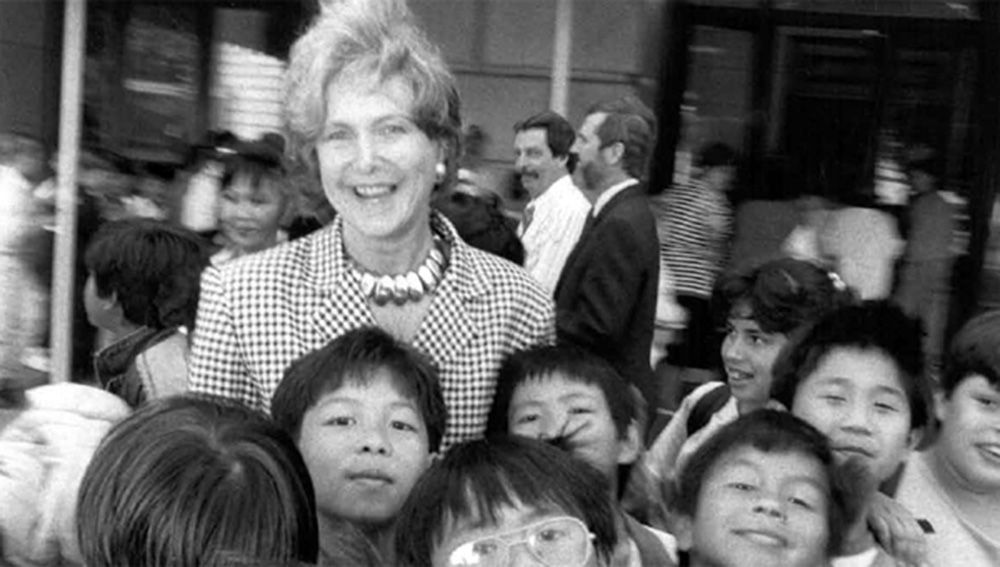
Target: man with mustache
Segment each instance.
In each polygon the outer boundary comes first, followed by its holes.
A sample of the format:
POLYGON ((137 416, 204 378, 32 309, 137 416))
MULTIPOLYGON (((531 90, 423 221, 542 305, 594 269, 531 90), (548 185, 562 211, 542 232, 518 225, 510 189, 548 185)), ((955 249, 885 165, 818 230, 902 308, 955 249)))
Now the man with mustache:
POLYGON ((564 117, 552 111, 543 111, 515 125, 515 171, 531 198, 517 231, 525 249, 524 268, 550 292, 554 291, 565 262, 579 238, 592 205, 572 181, 571 174, 577 157, 569 152, 575 140, 574 128, 564 117))

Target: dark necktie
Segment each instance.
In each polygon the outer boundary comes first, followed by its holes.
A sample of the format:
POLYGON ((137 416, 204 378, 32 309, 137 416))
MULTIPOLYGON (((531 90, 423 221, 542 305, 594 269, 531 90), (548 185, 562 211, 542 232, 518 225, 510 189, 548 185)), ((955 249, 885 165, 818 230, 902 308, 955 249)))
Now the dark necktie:
POLYGON ((534 203, 527 205, 522 215, 521 228, 520 234, 522 235, 526 233, 533 219, 534 211, 534 203))

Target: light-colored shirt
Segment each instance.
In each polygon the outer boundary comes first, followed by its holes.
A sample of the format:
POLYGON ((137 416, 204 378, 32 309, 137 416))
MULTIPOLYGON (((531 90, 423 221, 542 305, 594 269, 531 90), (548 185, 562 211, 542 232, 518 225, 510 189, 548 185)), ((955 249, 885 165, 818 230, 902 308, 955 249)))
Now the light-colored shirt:
POLYGON ((831 563, 832 567, 873 567, 880 554, 880 548, 874 547, 853 555, 836 557, 832 559, 831 563))
POLYGON ((928 520, 934 532, 927 534, 927 566, 932 567, 948 567, 952 566, 971 567, 1000 566, 1000 541, 992 538, 967 520, 942 488, 930 467, 931 453, 925 452, 911 455, 896 493, 896 500, 906 507, 917 519, 928 520))
POLYGON ((833 212, 821 235, 822 250, 835 259, 836 270, 845 283, 857 291, 861 300, 887 298, 891 292, 895 262, 903 251, 905 243, 900 237, 895 219, 888 214, 876 209, 857 207, 849 207, 833 212))
POLYGON ((644 462, 655 479, 676 478, 684 463, 695 450, 727 424, 736 420, 739 416, 735 398, 731 397, 725 405, 712 415, 709 421, 691 436, 687 429, 688 421, 694 408, 701 399, 715 389, 725 386, 723 382, 710 382, 700 386, 685 398, 665 429, 654 441, 644 456, 644 462))
POLYGON ((525 268, 551 295, 554 291, 565 263, 577 242, 585 224, 587 215, 591 209, 590 203, 579 189, 574 185, 571 176, 565 175, 552 184, 549 188, 527 205, 531 219, 526 229, 524 220, 518 228, 518 234, 525 249, 525 268))

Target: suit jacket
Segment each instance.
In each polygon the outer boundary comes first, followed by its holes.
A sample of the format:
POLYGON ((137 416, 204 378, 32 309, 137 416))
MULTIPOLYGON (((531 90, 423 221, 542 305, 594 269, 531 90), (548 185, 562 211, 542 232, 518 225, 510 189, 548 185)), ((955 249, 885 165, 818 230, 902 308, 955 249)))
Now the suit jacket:
MULTIPOLYGON (((351 276, 341 240, 342 221, 338 217, 331 226, 310 235, 260 253, 242 257, 219 267, 210 267, 204 272, 193 344, 189 384, 191 390, 236 399, 253 408, 269 411, 271 399, 289 364, 302 355, 357 327, 377 325, 357 279, 351 276)), ((449 416, 443 447, 482 435, 495 390, 496 375, 503 359, 513 351, 552 340, 554 323, 552 301, 537 283, 521 268, 494 255, 470 247, 458 237, 452 225, 439 214, 432 215, 432 227, 451 244, 450 264, 412 343, 437 365, 449 416)))
POLYGON ((649 360, 656 308, 659 271, 659 247, 655 221, 648 204, 644 185, 636 185, 622 191, 607 203, 584 231, 566 263, 556 289, 557 337, 559 341, 577 345, 605 358, 631 383, 636 385, 650 403, 656 403, 657 396, 649 360))

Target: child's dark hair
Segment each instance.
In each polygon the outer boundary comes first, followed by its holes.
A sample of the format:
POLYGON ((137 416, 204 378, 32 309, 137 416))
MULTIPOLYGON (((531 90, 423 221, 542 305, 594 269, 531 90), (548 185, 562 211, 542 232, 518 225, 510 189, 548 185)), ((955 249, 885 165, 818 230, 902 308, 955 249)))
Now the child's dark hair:
POLYGON ((945 363, 940 385, 945 396, 949 397, 963 380, 972 375, 981 375, 995 388, 1000 388, 1000 311, 995 310, 983 313, 969 320, 960 330, 952 340, 945 363))
POLYGON ((889 358, 897 368, 902 386, 907 396, 911 412, 911 429, 923 428, 930 419, 931 388, 924 372, 922 348, 922 329, 919 321, 906 315, 898 306, 883 300, 871 300, 833 311, 784 347, 775 364, 772 398, 791 409, 799 385, 813 373, 827 355, 836 349, 876 350, 889 358))
POLYGON ((605 360, 585 350, 567 344, 538 346, 515 352, 504 361, 499 372, 496 391, 487 422, 486 436, 505 435, 509 430, 508 415, 512 398, 518 386, 530 380, 549 380, 557 373, 568 380, 596 386, 601 390, 606 400, 619 437, 625 438, 631 422, 639 420, 639 409, 625 379, 605 360))
POLYGON ((848 527, 852 524, 856 510, 838 479, 839 472, 825 436, 811 425, 788 412, 765 409, 750 413, 723 427, 694 453, 681 472, 677 484, 675 506, 678 513, 689 518, 695 518, 698 512, 698 503, 705 480, 709 478, 713 470, 723 458, 743 448, 751 448, 766 453, 799 454, 816 460, 826 473, 828 491, 827 524, 828 530, 827 553, 832 556, 839 550, 848 527))
POLYGON ((596 553, 605 560, 610 559, 617 540, 613 513, 605 479, 592 467, 545 443, 527 438, 504 436, 485 440, 470 441, 453 447, 425 473, 415 486, 399 515, 395 541, 396 554, 401 565, 414 566, 430 565, 434 547, 440 543, 448 525, 467 519, 494 524, 502 507, 519 505, 556 513, 564 513, 582 520, 593 535, 596 553))
POLYGON ((132 324, 158 329, 182 326, 193 328, 197 307, 201 273, 208 263, 207 244, 197 235, 187 229, 158 220, 135 218, 109 222, 102 226, 88 244, 84 257, 85 267, 94 278, 97 294, 102 298, 114 294, 123 311, 124 318, 132 324))
POLYGON ((313 489, 308 470, 292 439, 262 414, 235 403, 204 396, 187 395, 153 400, 114 427, 102 442, 84 474, 79 495, 77 532, 85 565, 96 567, 187 565, 279 565, 316 562, 318 554, 318 530, 313 489))
POLYGON ((416 402, 427 429, 430 452, 438 452, 447 424, 447 410, 439 382, 437 369, 425 356, 414 348, 376 327, 362 327, 348 332, 322 347, 299 358, 288 367, 272 399, 271 413, 276 422, 294 438, 298 438, 305 413, 325 395, 341 388, 347 383, 367 384, 380 369, 387 370, 395 387, 405 396, 416 402))
POLYGON ((837 276, 809 262, 785 258, 771 261, 749 270, 740 272, 729 272, 720 277, 715 289, 715 302, 719 306, 718 317, 723 320, 733 315, 734 310, 747 309, 747 316, 757 323, 764 332, 788 335, 840 307, 850 304, 853 300, 852 294, 837 276))

